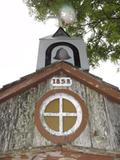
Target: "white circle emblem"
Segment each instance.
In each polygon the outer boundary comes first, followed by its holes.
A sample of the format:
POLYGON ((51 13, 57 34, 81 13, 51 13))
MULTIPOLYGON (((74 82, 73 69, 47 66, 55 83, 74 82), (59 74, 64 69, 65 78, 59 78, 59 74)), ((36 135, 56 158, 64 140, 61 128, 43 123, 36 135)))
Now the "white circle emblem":
MULTIPOLYGON (((72 96, 65 93, 57 93, 55 94, 50 96, 41 104, 40 117, 42 124, 46 131, 48 131, 50 134, 58 136, 66 136, 71 134, 75 132, 81 124, 82 120, 82 110, 80 105, 78 101, 72 96), (52 120, 52 117, 56 117, 58 120, 58 130, 55 130, 49 126, 46 122, 46 117, 50 117, 52 120), (54 100, 57 100, 58 102, 58 106, 55 107, 58 108, 58 111, 55 112, 51 110, 46 112, 46 110, 48 106, 54 100), (66 130, 64 128, 66 125, 64 119, 67 118, 68 118, 68 121, 66 122, 69 122, 69 118, 74 118, 75 120, 74 125, 73 123, 72 127, 71 127, 66 130), (65 99, 68 102, 70 102, 74 108, 74 111, 69 111, 69 103, 67 103, 67 111, 64 111, 63 107, 65 99)), ((54 118, 53 121, 51 122, 54 122, 54 118)))

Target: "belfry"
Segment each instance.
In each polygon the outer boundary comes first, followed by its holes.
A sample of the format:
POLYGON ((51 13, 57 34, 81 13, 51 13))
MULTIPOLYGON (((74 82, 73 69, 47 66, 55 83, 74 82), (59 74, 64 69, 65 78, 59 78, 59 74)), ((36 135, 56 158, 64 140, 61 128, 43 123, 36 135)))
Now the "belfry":
POLYGON ((74 66, 78 67, 84 70, 88 70, 89 68, 87 56, 85 42, 84 44, 83 40, 77 37, 72 38, 60 27, 53 36, 45 37, 40 39, 39 49, 37 66, 37 70, 38 70, 45 67, 45 66, 49 65, 53 63, 62 61, 67 62, 73 65, 74 66))
POLYGON ((120 158, 120 90, 116 87, 104 82, 99 78, 89 73, 89 65, 87 57, 86 46, 83 40, 78 37, 71 37, 61 27, 51 36, 45 37, 40 39, 36 72, 21 78, 20 80, 4 86, 0 91, 0 160, 119 160, 120 158))

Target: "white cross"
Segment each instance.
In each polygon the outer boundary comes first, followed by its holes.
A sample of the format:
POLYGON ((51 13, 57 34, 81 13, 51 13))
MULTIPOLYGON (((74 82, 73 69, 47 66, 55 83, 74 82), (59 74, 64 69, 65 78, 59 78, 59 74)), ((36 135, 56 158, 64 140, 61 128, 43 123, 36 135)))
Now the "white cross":
POLYGON ((72 132, 77 129, 77 126, 78 128, 80 124, 82 119, 82 113, 80 105, 74 98, 74 97, 71 96, 63 93, 58 93, 60 94, 57 94, 53 96, 51 96, 47 99, 46 100, 43 104, 41 108, 42 108, 40 113, 42 118, 41 120, 43 125, 46 129, 47 131, 51 133, 59 136, 60 135, 67 135, 71 133, 72 132), (48 127, 48 126, 45 121, 45 118, 43 118, 47 116, 54 117, 59 117, 59 131, 55 131, 48 127), (45 112, 45 110, 50 101, 56 100, 54 99, 59 99, 59 109, 58 113, 50 112, 45 112), (64 127, 63 120, 64 117, 76 117, 76 121, 74 126, 70 129, 68 131, 64 131, 64 127), (66 99, 72 103, 76 110, 76 112, 63 112, 63 98, 66 99))

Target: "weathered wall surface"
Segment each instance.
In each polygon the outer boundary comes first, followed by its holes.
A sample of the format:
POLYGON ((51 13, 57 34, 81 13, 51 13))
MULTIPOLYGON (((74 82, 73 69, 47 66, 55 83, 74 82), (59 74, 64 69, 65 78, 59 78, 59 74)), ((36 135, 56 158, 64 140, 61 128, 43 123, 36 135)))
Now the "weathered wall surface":
MULTIPOLYGON (((54 87, 50 85, 50 80, 46 80, 40 84, 36 87, 30 89, 25 92, 14 97, 1 104, 0 105, 0 152, 4 152, 9 150, 29 148, 48 145, 51 145, 52 143, 46 140, 39 132, 35 126, 34 121, 34 115, 35 105, 38 99, 43 95, 49 90, 52 89, 64 88, 66 87, 54 87)), ((88 124, 86 128, 80 136, 73 142, 70 142, 74 145, 108 150, 113 150, 117 151, 120 150, 120 104, 117 104, 110 101, 107 98, 93 90, 81 84, 74 79, 72 86, 67 88, 71 90, 71 89, 82 97, 87 105, 89 112, 89 120, 88 124)))

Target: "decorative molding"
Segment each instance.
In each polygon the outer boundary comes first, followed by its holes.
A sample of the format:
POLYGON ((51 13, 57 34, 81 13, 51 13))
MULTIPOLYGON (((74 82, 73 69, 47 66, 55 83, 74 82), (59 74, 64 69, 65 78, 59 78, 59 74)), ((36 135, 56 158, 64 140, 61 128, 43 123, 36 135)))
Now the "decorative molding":
POLYGON ((80 96, 73 92, 67 89, 54 89, 56 90, 51 90, 46 93, 45 95, 40 98, 36 104, 35 113, 35 124, 37 127, 37 128, 42 135, 47 139, 57 144, 61 144, 61 143, 65 144, 64 143, 72 141, 80 135, 81 133, 86 127, 88 120, 88 110, 84 102, 80 96), (69 134, 65 135, 63 134, 57 135, 53 133, 52 135, 51 132, 48 132, 43 124, 43 118, 41 118, 40 113, 42 109, 43 103, 45 103, 44 101, 52 95, 59 94, 57 93, 61 94, 59 93, 64 93, 73 97, 74 97, 77 102, 78 103, 79 103, 81 110, 82 114, 82 118, 80 122, 79 121, 79 126, 77 123, 77 128, 75 128, 75 131, 69 134))

